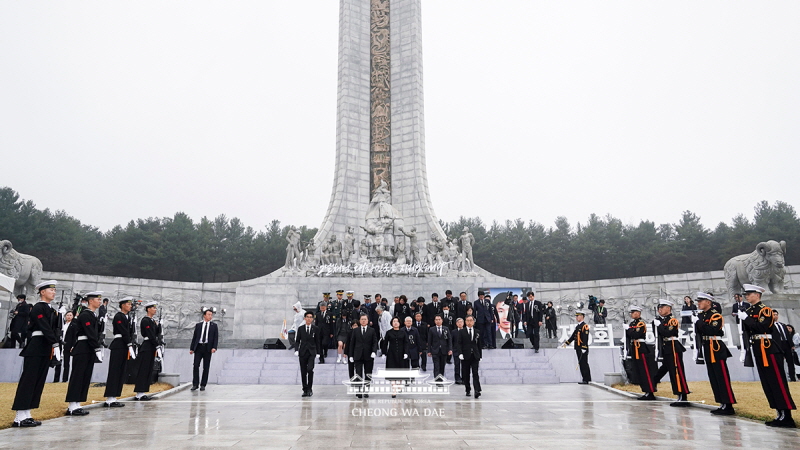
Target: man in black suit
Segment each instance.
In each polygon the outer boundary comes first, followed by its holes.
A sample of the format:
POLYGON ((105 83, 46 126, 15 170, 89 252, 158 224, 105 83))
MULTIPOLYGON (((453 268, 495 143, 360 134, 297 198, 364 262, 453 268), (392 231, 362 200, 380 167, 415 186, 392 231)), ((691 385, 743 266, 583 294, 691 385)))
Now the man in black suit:
POLYGON ((24 347, 28 327, 29 317, 32 307, 32 305, 26 302, 26 295, 22 294, 17 296, 18 303, 13 313, 14 315, 11 321, 10 330, 12 338, 14 341, 18 342, 20 348, 24 347))
POLYGON ((452 334, 450 329, 443 324, 443 320, 441 315, 437 314, 434 320, 435 325, 429 329, 428 336, 428 355, 432 358, 434 366, 434 381, 438 377, 444 377, 447 356, 452 354, 452 334))
POLYGON ((779 322, 779 312, 773 309, 774 324, 772 328, 772 333, 773 341, 778 344, 779 348, 783 351, 785 360, 788 366, 788 375, 789 381, 797 381, 793 355, 794 351, 792 349, 793 344, 785 323, 779 322))
POLYGON ((493 337, 496 331, 496 325, 499 321, 499 316, 496 309, 491 303, 491 296, 485 295, 483 291, 479 291, 479 300, 475 302, 474 308, 474 312, 476 316, 476 323, 478 328, 482 333, 483 338, 482 347, 491 349, 496 347, 496 343, 493 337))
MULTIPOLYGON (((350 341, 347 345, 349 360, 355 364, 355 375, 358 375, 363 381, 368 392, 369 382, 371 378, 375 358, 378 347, 378 334, 373 328, 368 326, 369 321, 367 315, 362 315, 359 320, 359 326, 352 332, 350 341)), ((362 398, 362 393, 357 395, 358 398, 362 398)), ((368 393, 365 393, 363 396, 368 398, 368 393)))
POLYGON ((327 304, 321 303, 319 312, 317 312, 314 322, 320 331, 320 348, 319 352, 320 358, 319 363, 324 365, 327 353, 330 346, 334 339, 334 333, 335 323, 333 317, 330 312, 327 311, 327 304))
POLYGON ((318 353, 321 346, 321 335, 320 328, 312 323, 314 320, 314 312, 308 311, 304 315, 305 325, 301 325, 297 331, 296 341, 298 350, 294 353, 299 359, 303 392, 302 397, 309 397, 313 395, 313 386, 314 366, 315 358, 318 353))
POLYGON ((12 427, 33 427, 41 425, 41 421, 36 421, 31 417, 30 410, 38 408, 46 380, 51 359, 60 360, 59 338, 57 331, 57 315, 49 303, 55 298, 57 281, 49 280, 38 284, 35 288, 40 296, 40 300, 30 311, 28 330, 30 336, 20 355, 24 357, 23 368, 17 388, 13 404, 11 409, 17 411, 12 427))
POLYGON ((459 336, 457 340, 458 346, 457 352, 459 356, 458 357, 461 362, 461 377, 466 390, 466 395, 470 396, 471 391, 470 380, 470 373, 472 374, 474 389, 474 398, 479 398, 481 394, 481 388, 479 376, 479 363, 482 357, 480 334, 478 330, 474 328, 475 320, 469 315, 466 320, 466 327, 458 330, 459 336))
POLYGON ((199 385, 201 391, 204 391, 208 380, 208 375, 210 364, 212 354, 216 352, 218 343, 218 329, 217 324, 212 322, 214 312, 212 308, 207 308, 203 313, 203 321, 196 324, 190 348, 190 354, 194 354, 192 391, 197 390, 199 385), (201 360, 203 363, 203 372, 202 381, 199 380, 199 368, 201 360))
POLYGON ((527 326, 527 334, 535 353, 539 352, 540 337, 539 333, 542 323, 544 307, 541 302, 535 299, 535 295, 533 291, 527 293, 528 302, 526 304, 524 319, 527 326))
POLYGON ((411 368, 415 369, 419 368, 419 359, 426 346, 422 343, 421 337, 417 328, 413 327, 413 321, 411 317, 406 317, 404 321, 404 327, 403 329, 406 333, 408 337, 408 359, 411 368))
POLYGON ((430 324, 434 323, 435 316, 442 313, 441 304, 439 301, 437 293, 432 293, 432 303, 426 304, 423 308, 423 319, 426 323, 430 324))
POLYGON ((98 321, 98 331, 101 343, 105 346, 104 342, 105 336, 105 325, 107 320, 108 308, 108 298, 104 298, 101 305, 98 309, 98 315, 97 313, 98 321))
POLYGON ((429 332, 429 327, 427 323, 422 320, 422 312, 417 312, 414 319, 413 326, 417 329, 420 336, 421 352, 420 359, 420 368, 424 373, 427 369, 427 347, 429 332))
POLYGON ((466 292, 460 292, 460 299, 456 303, 455 308, 450 309, 454 311, 456 318, 465 319, 467 314, 467 309, 473 306, 471 301, 467 300, 467 296, 466 292))

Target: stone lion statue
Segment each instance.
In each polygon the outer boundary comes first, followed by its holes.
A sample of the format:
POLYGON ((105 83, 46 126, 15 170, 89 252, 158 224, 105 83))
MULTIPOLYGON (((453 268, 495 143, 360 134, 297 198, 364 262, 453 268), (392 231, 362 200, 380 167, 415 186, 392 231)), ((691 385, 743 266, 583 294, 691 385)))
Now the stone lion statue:
POLYGON ((752 253, 733 257, 724 265, 724 272, 729 296, 741 292, 743 284, 755 284, 775 293, 784 292, 784 286, 785 266, 784 257, 786 249, 786 242, 781 240, 780 244, 772 239, 758 244, 752 253))
POLYGON ((41 279, 43 268, 41 261, 37 258, 33 256, 20 253, 13 249, 12 242, 3 239, 0 243, 0 272, 16 280, 14 292, 15 295, 22 293, 27 286, 27 294, 33 294, 35 285, 39 283, 41 279))

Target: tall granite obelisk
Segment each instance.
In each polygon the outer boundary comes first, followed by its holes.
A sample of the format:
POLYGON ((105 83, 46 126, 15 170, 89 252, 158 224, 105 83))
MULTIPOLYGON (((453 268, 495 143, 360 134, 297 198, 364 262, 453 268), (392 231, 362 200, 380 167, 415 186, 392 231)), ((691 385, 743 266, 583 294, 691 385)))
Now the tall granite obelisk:
POLYGON ((432 233, 444 237, 431 203, 427 182, 425 155, 421 19, 421 0, 341 0, 340 9, 336 160, 333 189, 327 213, 315 239, 318 246, 327 241, 332 233, 342 237, 350 226, 360 232, 370 208, 374 193, 383 183, 390 196, 390 203, 401 217, 405 230, 415 227, 419 242, 426 242, 432 233))

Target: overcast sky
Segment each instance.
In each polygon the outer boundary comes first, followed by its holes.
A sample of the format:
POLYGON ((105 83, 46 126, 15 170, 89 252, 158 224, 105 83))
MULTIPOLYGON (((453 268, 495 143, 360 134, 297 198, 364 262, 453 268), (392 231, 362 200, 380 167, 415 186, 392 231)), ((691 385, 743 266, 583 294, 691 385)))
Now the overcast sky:
MULTIPOLYGON (((633 225, 645 218, 660 223, 676 223, 685 209, 697 213, 709 228, 742 212, 751 218, 755 202, 782 200, 800 208, 797 174, 800 151, 800 2, 472 1, 422 0, 427 169, 431 196, 438 218, 449 221, 478 215, 486 221, 522 218, 551 226, 558 215, 584 223, 590 213, 611 214, 633 225)), ((104 231, 132 219, 186 212, 195 219, 225 214, 258 229, 277 218, 285 224, 320 226, 326 211, 333 183, 336 117, 338 1, 224 1, 50 2, 0 1, 0 181, 43 208, 60 209, 104 231)))

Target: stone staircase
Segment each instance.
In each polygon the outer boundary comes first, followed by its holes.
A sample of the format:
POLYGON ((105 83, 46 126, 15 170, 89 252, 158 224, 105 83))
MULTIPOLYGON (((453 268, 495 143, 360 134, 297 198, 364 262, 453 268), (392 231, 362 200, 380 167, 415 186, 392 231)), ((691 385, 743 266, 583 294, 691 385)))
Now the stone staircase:
MULTIPOLYGON (((289 385, 300 384, 300 373, 298 360, 293 351, 285 350, 234 350, 234 354, 226 359, 217 381, 220 384, 268 384, 289 385)), ((496 349, 484 351, 480 367, 481 381, 490 384, 551 384, 561 382, 549 361, 552 352, 557 350, 543 349, 537 354, 528 349, 496 349)), ((336 351, 330 350, 325 364, 315 364, 314 385, 326 385, 339 384, 348 379, 348 364, 336 364, 336 351)), ((445 374, 448 379, 453 380, 453 364, 447 364, 445 374)), ((433 365, 429 357, 426 374, 433 375, 433 365)), ((375 364, 375 369, 384 367, 383 358, 378 357, 375 364)))

